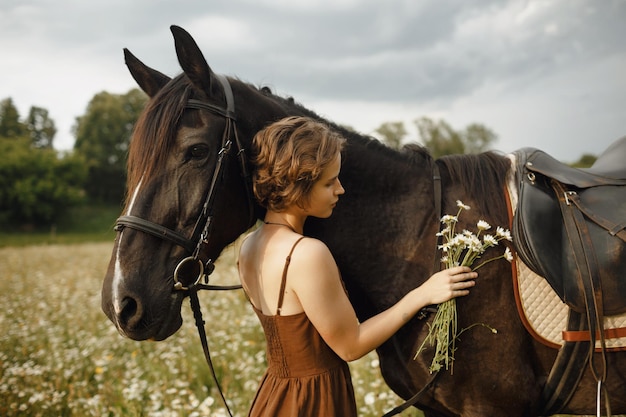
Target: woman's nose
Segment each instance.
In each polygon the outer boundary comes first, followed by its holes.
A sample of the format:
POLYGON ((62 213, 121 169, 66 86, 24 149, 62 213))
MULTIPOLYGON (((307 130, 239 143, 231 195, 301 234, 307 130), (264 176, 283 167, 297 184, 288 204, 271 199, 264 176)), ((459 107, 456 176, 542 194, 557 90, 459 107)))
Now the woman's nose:
POLYGON ((340 195, 345 193, 345 190, 342 185, 339 179, 337 180, 338 184, 338 187, 336 191, 337 194, 340 195))

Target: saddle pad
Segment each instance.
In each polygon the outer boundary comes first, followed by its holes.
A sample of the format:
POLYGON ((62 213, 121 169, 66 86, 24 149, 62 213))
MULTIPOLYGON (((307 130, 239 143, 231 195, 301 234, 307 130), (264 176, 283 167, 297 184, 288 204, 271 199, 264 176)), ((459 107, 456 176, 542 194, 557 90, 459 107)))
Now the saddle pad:
MULTIPOLYGON (((527 330, 536 340, 552 348, 559 349, 564 343, 562 331, 567 330, 569 307, 561 301, 558 295, 544 278, 535 273, 515 255, 512 265, 514 288, 518 312, 523 323, 527 330)), ((626 327, 626 313, 604 317, 604 329, 626 327)), ((513 169, 507 182, 507 188, 512 210, 514 211, 517 205, 517 193, 513 169)), ((626 337, 605 339, 607 350, 623 350, 626 346, 626 337)), ((600 348, 600 342, 596 341, 596 348, 600 348)), ((514 159, 514 155, 509 155, 510 159, 514 159)))

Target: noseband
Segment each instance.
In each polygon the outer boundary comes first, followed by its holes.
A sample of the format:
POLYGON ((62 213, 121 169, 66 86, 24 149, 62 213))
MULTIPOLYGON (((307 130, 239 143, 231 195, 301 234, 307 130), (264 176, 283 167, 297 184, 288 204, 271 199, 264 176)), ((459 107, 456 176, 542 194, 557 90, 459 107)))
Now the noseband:
POLYGON ((235 289, 241 286, 220 286, 208 285, 208 276, 214 271, 214 262, 211 258, 204 263, 200 258, 203 246, 208 244, 213 224, 213 205, 217 192, 217 184, 223 173, 224 158, 230 154, 234 142, 239 162, 241 174, 244 181, 249 212, 248 228, 254 223, 254 209, 250 187, 250 180, 245 153, 237 133, 234 99, 231 87, 227 79, 223 76, 215 74, 222 86, 226 99, 226 109, 195 99, 189 99, 186 105, 186 109, 194 109, 205 110, 225 118, 226 122, 216 165, 205 201, 190 239, 180 233, 164 226, 136 216, 128 215, 119 217, 116 222, 115 231, 121 231, 126 227, 143 232, 173 243, 184 248, 189 255, 178 263, 174 271, 174 290, 187 291, 191 289, 235 289), (201 282, 203 277, 205 282, 201 282))

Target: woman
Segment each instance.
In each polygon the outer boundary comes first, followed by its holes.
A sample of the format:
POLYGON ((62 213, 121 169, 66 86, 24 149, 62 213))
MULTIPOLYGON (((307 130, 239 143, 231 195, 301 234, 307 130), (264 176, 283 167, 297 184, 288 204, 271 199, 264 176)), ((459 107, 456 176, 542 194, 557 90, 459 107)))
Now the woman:
POLYGON ((325 244, 314 238, 303 237, 303 227, 308 216, 328 219, 344 190, 340 182, 341 152, 345 140, 322 123, 303 117, 288 117, 269 126, 256 135, 253 142, 255 172, 253 181, 255 198, 267 211, 263 225, 246 237, 240 250, 239 273, 245 291, 263 326, 267 342, 268 369, 264 376, 250 411, 250 416, 325 416, 356 416, 355 399, 347 362, 360 358, 383 343, 424 306, 438 304, 454 297, 467 295, 478 274, 465 267, 452 268, 434 274, 424 284, 410 292, 395 305, 362 323, 358 322, 355 312, 345 292, 337 265, 325 244))

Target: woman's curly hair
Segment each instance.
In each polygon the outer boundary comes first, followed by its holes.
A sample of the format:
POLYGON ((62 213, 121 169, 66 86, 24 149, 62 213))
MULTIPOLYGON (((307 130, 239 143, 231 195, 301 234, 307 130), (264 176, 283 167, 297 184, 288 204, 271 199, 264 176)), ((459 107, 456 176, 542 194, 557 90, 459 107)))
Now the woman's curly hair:
POLYGON ((259 204, 267 209, 279 212, 294 203, 303 208, 308 205, 310 192, 314 184, 320 177, 324 169, 333 161, 343 148, 345 139, 327 125, 309 118, 292 116, 280 120, 266 127, 255 135, 252 146, 252 161, 255 166, 253 177, 253 186, 254 194, 259 204))

